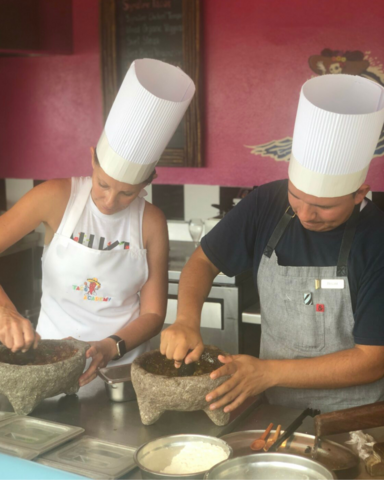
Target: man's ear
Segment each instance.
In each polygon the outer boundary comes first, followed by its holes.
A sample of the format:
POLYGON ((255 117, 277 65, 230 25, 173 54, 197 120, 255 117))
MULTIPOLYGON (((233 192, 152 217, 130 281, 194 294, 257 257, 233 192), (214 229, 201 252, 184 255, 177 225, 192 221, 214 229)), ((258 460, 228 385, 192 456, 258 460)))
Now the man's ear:
POLYGON ((368 184, 364 184, 356 191, 354 199, 356 205, 361 203, 371 189, 369 185, 368 184))

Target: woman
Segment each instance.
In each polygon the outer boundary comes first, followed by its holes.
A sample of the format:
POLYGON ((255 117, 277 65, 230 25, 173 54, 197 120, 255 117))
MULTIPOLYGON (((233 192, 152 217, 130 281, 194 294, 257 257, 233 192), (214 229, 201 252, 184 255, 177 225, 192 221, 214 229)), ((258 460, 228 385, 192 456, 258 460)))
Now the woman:
POLYGON ((0 252, 9 247, 43 222, 46 228, 43 262, 43 287, 42 306, 36 334, 27 320, 20 316, 4 291, 0 288, 0 341, 13 351, 27 351, 32 345, 35 349, 40 338, 62 338, 70 336, 91 343, 87 355, 93 362, 79 380, 81 386, 95 379, 97 368, 104 367, 112 358, 126 364, 148 349, 148 340, 160 331, 165 317, 167 296, 168 241, 166 219, 158 208, 144 201, 144 188, 155 176, 155 166, 190 102, 194 93, 193 81, 179 69, 155 60, 136 60, 129 70, 117 96, 96 149, 91 149, 93 173, 91 178, 79 178, 51 180, 36 187, 28 193, 10 210, 0 217, 0 252))

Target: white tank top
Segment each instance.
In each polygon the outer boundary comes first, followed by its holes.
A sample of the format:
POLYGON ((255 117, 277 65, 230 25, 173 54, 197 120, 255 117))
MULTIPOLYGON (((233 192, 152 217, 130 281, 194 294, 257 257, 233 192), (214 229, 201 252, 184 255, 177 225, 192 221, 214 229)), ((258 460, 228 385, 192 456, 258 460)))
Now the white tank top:
MULTIPOLYGON (((92 183, 90 178, 73 178, 70 198, 61 223, 50 244, 44 251, 42 260, 43 278, 43 292, 37 330, 43 338, 60 339, 70 336, 85 341, 101 340, 115 333, 140 315, 140 298, 139 293, 148 278, 148 268, 146 252, 142 247, 142 220, 145 202, 143 198, 137 197, 125 211, 117 213, 118 219, 106 219, 94 213, 93 202, 89 203, 92 183), (88 247, 91 236, 107 239, 105 243, 128 240, 129 248, 125 244, 101 250, 88 247), (80 242, 72 240, 72 235, 82 231, 89 241, 80 242), (129 226, 128 233, 123 229, 129 226)), ((149 342, 146 342, 125 355, 122 359, 112 364, 129 363, 139 355, 149 349, 149 342)))

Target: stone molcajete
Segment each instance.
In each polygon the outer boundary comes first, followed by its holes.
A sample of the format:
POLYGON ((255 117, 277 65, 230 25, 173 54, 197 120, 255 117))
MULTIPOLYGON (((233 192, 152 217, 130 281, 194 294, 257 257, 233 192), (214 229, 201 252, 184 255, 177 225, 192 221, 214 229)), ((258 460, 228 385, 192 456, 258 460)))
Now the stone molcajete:
POLYGON ((85 353, 90 345, 73 339, 65 340, 41 340, 37 349, 31 349, 25 353, 13 353, 4 346, 0 346, 0 392, 6 396, 17 414, 26 415, 32 411, 43 399, 57 395, 61 393, 70 394, 75 394, 79 390, 78 380, 84 369, 86 360, 85 353))
POLYGON ((225 353, 213 346, 206 346, 200 361, 190 365, 184 365, 179 369, 175 369, 173 360, 168 360, 157 350, 144 353, 133 362, 131 372, 132 382, 136 392, 142 423, 148 425, 155 423, 166 410, 185 411, 203 410, 214 423, 219 426, 225 425, 229 422, 230 414, 224 412, 222 408, 211 411, 205 398, 208 393, 212 391, 229 378, 228 376, 212 380, 209 373, 224 365, 217 359, 218 355, 225 353))

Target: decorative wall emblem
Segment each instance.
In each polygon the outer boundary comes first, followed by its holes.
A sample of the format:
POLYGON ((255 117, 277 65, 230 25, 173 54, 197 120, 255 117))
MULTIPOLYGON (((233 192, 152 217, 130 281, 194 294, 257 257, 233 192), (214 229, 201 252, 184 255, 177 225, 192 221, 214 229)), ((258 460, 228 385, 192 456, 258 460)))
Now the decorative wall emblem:
MULTIPOLYGON (((318 75, 335 74, 345 74, 358 75, 374 81, 384 86, 384 66, 378 61, 377 57, 372 57, 369 51, 364 53, 360 51, 338 51, 327 48, 322 50, 320 55, 311 55, 308 60, 309 66, 314 73, 318 75)), ((277 161, 283 161, 288 162, 290 158, 292 145, 292 137, 286 137, 282 139, 274 140, 267 143, 252 146, 246 145, 244 146, 250 149, 251 154, 264 157, 269 157, 277 161)), ((383 127, 373 158, 384 156, 384 127, 383 127)))

